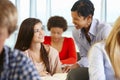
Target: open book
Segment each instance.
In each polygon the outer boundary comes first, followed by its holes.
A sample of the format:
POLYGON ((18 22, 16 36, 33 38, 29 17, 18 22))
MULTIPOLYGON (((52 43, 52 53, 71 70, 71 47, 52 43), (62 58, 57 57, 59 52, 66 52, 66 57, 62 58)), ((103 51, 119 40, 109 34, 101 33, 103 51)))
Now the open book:
POLYGON ((67 74, 68 73, 57 73, 52 76, 45 76, 40 79, 44 80, 66 80, 67 74))

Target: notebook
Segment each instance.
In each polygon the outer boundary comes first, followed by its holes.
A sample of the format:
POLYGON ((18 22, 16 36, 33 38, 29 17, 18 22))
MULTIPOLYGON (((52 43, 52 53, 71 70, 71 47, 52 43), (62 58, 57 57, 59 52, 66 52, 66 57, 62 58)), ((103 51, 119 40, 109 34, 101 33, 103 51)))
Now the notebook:
POLYGON ((67 74, 68 73, 57 73, 52 76, 46 76, 40 78, 43 80, 66 80, 67 74))

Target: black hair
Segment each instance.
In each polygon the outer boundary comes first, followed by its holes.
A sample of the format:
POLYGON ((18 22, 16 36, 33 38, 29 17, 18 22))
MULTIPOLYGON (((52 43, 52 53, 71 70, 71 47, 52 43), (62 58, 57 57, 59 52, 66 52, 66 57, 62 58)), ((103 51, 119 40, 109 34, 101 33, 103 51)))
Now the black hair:
POLYGON ((67 24, 67 22, 63 17, 59 16, 53 16, 49 18, 47 25, 48 30, 50 31, 50 29, 54 27, 58 27, 63 29, 63 31, 66 31, 68 27, 67 24))
POLYGON ((86 16, 92 15, 93 16, 94 15, 94 11, 95 9, 93 3, 89 0, 79 0, 75 2, 71 9, 71 11, 77 11, 77 12, 79 16, 88 17, 86 16))

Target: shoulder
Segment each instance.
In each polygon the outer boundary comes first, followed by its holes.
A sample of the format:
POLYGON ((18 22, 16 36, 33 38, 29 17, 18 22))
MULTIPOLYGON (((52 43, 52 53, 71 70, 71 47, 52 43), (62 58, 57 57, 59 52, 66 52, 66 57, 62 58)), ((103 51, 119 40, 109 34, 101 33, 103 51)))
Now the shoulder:
POLYGON ((99 41, 101 42, 98 42, 92 45, 89 51, 89 53, 95 55, 93 54, 98 55, 96 54, 100 55, 101 54, 98 54, 102 52, 103 54, 103 52, 105 49, 104 50, 105 42, 103 41, 99 41))
POLYGON ((75 27, 72 31, 73 36, 74 35, 77 34, 78 35, 80 33, 81 29, 77 29, 75 27))
POLYGON ((18 69, 23 68, 21 70, 25 68, 33 68, 33 64, 31 60, 26 56, 23 54, 25 53, 16 49, 13 50, 12 49, 9 53, 9 67, 12 68, 18 69), (17 65, 16 66, 16 64, 17 64, 17 65), (24 65, 24 66, 23 67, 23 65, 24 65))
POLYGON ((98 22, 97 29, 100 30, 107 30, 112 29, 112 26, 109 24, 105 22, 96 21, 98 22))
POLYGON ((103 41, 99 41, 101 42, 98 42, 91 46, 91 48, 90 48, 88 53, 90 54, 87 56, 91 56, 89 55, 93 56, 97 56, 97 57, 101 55, 103 55, 103 53, 107 53, 105 51, 105 42, 103 41))
POLYGON ((13 59, 18 59, 15 57, 20 57, 24 56, 22 51, 21 51, 17 49, 12 49, 6 46, 3 48, 5 49, 5 53, 8 55, 10 60, 13 59))
POLYGON ((31 59, 27 58, 28 57, 23 54, 25 53, 17 49, 13 49, 13 50, 6 46, 5 48, 4 46, 5 50, 5 54, 9 55, 8 56, 9 63, 11 67, 13 67, 17 65, 15 65, 17 62, 18 65, 17 66, 22 66, 26 63, 29 63, 31 61, 29 60, 31 59))
POLYGON ((98 49, 102 48, 101 49, 105 46, 105 41, 104 40, 99 42, 98 42, 92 45, 92 48, 100 48, 98 49))
POLYGON ((51 52, 49 51, 51 50, 58 51, 50 45, 48 44, 43 44, 47 52, 51 52))
POLYGON ((44 45, 47 52, 48 52, 49 56, 53 56, 51 57, 55 56, 58 56, 58 51, 53 47, 49 45, 44 45))
POLYGON ((92 30, 93 29, 95 33, 93 34, 95 34, 97 39, 100 40, 106 39, 111 31, 112 30, 112 26, 110 24, 103 22, 101 22, 95 19, 95 21, 94 19, 92 24, 93 26, 92 30))
POLYGON ((71 41, 69 42, 73 41, 73 38, 69 37, 64 37, 65 42, 66 41, 71 41))
POLYGON ((90 49, 88 53, 89 53, 88 56, 89 60, 94 60, 97 59, 95 60, 102 59, 104 57, 104 53, 106 53, 105 50, 104 45, 105 47, 105 43, 103 42, 97 42, 99 43, 95 43, 90 49))
POLYGON ((43 46, 44 46, 46 51, 49 53, 50 49, 50 45, 48 44, 43 44, 43 46))
MULTIPOLYGON (((23 52, 16 49, 12 50, 10 48, 8 52, 5 53, 8 54, 8 58, 9 66, 8 66, 10 70, 14 70, 14 72, 12 71, 10 71, 11 74, 15 74, 19 76, 17 77, 16 75, 16 78, 20 77, 19 78, 22 80, 24 79, 22 78, 26 79, 30 79, 28 80, 32 79, 36 79, 40 80, 40 78, 37 71, 36 70, 32 62, 28 57, 27 59, 27 55, 26 57, 23 52), (18 74, 21 73, 21 75, 18 74)), ((8 49, 7 47, 6 49, 8 49)))
POLYGON ((50 50, 49 54, 52 55, 57 56, 58 55, 58 51, 56 49, 51 46, 50 45, 50 50))
POLYGON ((72 32, 72 35, 75 41, 78 41, 81 33, 81 29, 76 29, 74 28, 72 32))
POLYGON ((25 49, 24 54, 25 55, 28 57, 29 57, 29 53, 27 49, 26 51, 25 49))
POLYGON ((44 46, 47 52, 50 53, 52 51, 53 52, 57 52, 57 50, 50 45, 46 44, 44 44, 44 46))
POLYGON ((17 49, 16 49, 11 50, 10 48, 9 53, 10 60, 13 56, 13 59, 16 59, 17 61, 18 58, 15 57, 19 57, 19 59, 22 59, 22 57, 26 56, 23 54, 25 53, 17 49))
POLYGON ((69 37, 64 37, 64 39, 65 43, 63 44, 68 44, 68 45, 72 44, 73 46, 74 42, 73 38, 69 37))
POLYGON ((100 23, 100 25, 99 25, 97 30, 98 34, 97 32, 98 36, 98 38, 99 36, 102 40, 107 38, 109 35, 112 29, 112 26, 110 24, 104 23, 100 23))
POLYGON ((22 66, 24 63, 28 63, 29 61, 29 59, 28 59, 26 55, 25 57, 25 53, 16 49, 12 50, 14 51, 11 51, 9 56, 10 58, 9 57, 10 61, 18 62, 16 63, 21 63, 22 66))

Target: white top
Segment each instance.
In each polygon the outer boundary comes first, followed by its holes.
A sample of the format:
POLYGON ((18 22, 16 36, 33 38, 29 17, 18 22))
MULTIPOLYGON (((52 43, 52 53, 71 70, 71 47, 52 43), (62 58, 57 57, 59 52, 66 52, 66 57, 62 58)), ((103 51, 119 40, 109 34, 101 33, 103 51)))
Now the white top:
POLYGON ((90 80, 115 80, 113 67, 112 66, 108 56, 105 50, 105 43, 103 42, 98 42, 100 43, 95 43, 97 44, 93 45, 89 52, 89 76, 90 80))

